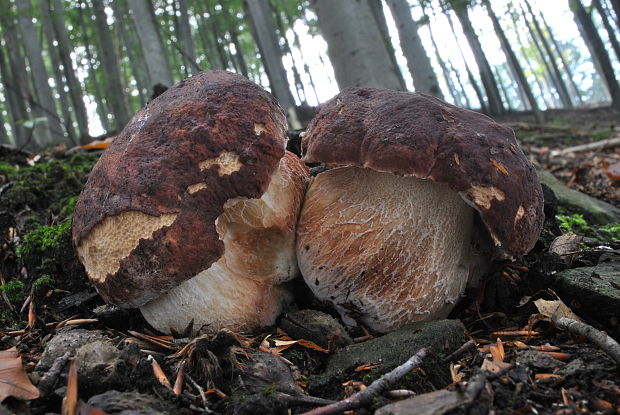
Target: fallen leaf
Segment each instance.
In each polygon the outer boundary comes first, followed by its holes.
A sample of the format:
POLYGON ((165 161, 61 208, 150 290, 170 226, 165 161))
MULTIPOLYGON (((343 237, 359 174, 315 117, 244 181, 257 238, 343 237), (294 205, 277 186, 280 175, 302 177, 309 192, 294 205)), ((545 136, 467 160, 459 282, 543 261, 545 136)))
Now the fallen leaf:
POLYGON ((583 238, 575 233, 566 233, 554 239, 551 243, 549 248, 549 252, 560 256, 564 263, 570 266, 577 257, 581 249, 580 244, 583 238))
POLYGON ((13 347, 6 350, 0 351, 0 403, 10 396, 20 399, 28 400, 39 398, 39 390, 32 384, 23 367, 21 359, 16 348, 13 347))
POLYGON ((465 376, 465 373, 461 372, 460 370, 462 366, 460 364, 456 364, 450 363, 450 364, 449 368, 453 384, 454 383, 458 383, 462 381, 465 376))
POLYGON ((498 338, 497 340, 497 344, 495 345, 490 345, 490 352, 492 356, 494 362, 503 362, 505 357, 505 355, 502 341, 498 338))
POLYGON ((372 370, 376 368, 382 366, 379 364, 366 364, 358 366, 353 370, 356 372, 358 372, 372 370))
POLYGON ((488 360, 485 359, 481 365, 481 369, 487 372, 495 374, 500 373, 506 369, 511 366, 511 364, 507 362, 499 362, 488 360))
POLYGON ((552 319, 556 318, 565 317, 578 321, 583 321, 577 316, 559 299, 550 301, 542 299, 534 300, 534 303, 538 310, 540 314, 541 314, 552 319))
POLYGON ((610 165, 606 165, 605 167, 605 171, 608 177, 613 180, 616 181, 620 181, 620 161, 610 165))

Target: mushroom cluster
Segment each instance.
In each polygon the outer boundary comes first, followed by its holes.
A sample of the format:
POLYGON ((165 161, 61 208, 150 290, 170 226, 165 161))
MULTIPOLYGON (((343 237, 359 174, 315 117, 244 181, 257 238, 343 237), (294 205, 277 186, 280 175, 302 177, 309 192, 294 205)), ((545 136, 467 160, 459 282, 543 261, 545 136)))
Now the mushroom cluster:
POLYGON ((424 94, 369 88, 351 88, 343 91, 319 109, 302 139, 302 149, 305 162, 322 162, 334 168, 318 175, 308 190, 299 220, 297 234, 297 257, 304 280, 319 299, 331 302, 347 320, 357 319, 376 331, 385 332, 412 321, 442 318, 450 312, 463 292, 474 269, 474 251, 471 245, 475 222, 482 221, 495 247, 495 252, 504 258, 524 255, 535 244, 543 224, 542 191, 534 169, 521 151, 511 130, 478 113, 450 105, 424 94))
POLYGON ((270 94, 241 76, 221 71, 201 72, 173 86, 138 112, 105 152, 93 170, 76 206, 73 227, 73 239, 76 251, 91 281, 105 301, 125 307, 140 307, 147 321, 159 331, 182 330, 194 318, 196 328, 205 325, 211 332, 224 327, 241 331, 272 324, 290 295, 282 284, 298 275, 295 251, 295 226, 309 176, 308 168, 295 156, 285 152, 286 120, 283 112, 270 94))

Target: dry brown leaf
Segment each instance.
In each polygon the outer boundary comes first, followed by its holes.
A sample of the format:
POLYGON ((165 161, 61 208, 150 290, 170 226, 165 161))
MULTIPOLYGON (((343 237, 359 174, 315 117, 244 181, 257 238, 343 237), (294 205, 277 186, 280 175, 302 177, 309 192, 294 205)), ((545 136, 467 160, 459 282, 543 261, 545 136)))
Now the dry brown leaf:
POLYGON ((566 233, 554 239, 551 243, 548 251, 561 257, 564 263, 570 266, 575 259, 577 259, 578 254, 581 249, 580 244, 583 238, 575 233, 566 233))
POLYGON ((366 364, 358 366, 353 370, 356 372, 358 372, 372 370, 376 368, 382 366, 379 364, 366 364))
POLYGON ((462 381, 465 376, 465 373, 461 372, 460 370, 462 366, 460 364, 456 364, 450 363, 450 364, 449 368, 452 380, 453 383, 457 383, 462 381))
POLYGON ((39 398, 39 390, 32 384, 23 367, 21 358, 19 356, 17 349, 14 347, 6 350, 0 351, 0 403, 10 396, 20 399, 28 400, 39 398))
POLYGON ((494 362, 503 362, 505 357, 505 354, 503 345, 502 341, 498 338, 497 341, 497 345, 490 345, 490 352, 492 356, 494 362))
POLYGON ((552 319, 556 318, 565 317, 578 321, 583 321, 579 317, 574 314, 560 299, 551 301, 541 299, 537 299, 534 303, 540 313, 547 317, 552 319))
POLYGON ((490 373, 496 374, 501 372, 511 366, 510 363, 504 362, 499 362, 488 360, 485 359, 481 365, 481 369, 490 373))

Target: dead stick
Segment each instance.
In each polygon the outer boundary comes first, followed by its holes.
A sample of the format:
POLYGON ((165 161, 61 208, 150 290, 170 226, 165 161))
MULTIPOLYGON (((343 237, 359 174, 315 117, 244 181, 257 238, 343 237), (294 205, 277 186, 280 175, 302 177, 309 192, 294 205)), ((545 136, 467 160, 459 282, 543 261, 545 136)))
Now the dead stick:
POLYGON ((567 330, 575 334, 585 337, 600 347, 604 351, 620 366, 620 344, 605 333, 596 329, 590 325, 565 317, 553 318, 553 321, 558 328, 567 330))
POLYGON ((380 395, 401 378, 419 366, 427 353, 427 349, 423 348, 403 364, 390 371, 381 378, 373 382, 365 389, 354 394, 348 398, 327 406, 321 407, 305 413, 302 415, 332 415, 339 414, 345 411, 361 407, 371 402, 373 398, 380 395))
POLYGON ((214 412, 208 408, 208 406, 205 393, 203 388, 196 382, 193 379, 190 375, 186 373, 185 376, 192 384, 198 391, 202 401, 205 412, 209 414, 213 414, 216 412, 214 412))
POLYGON ((441 361, 446 362, 451 362, 459 358, 469 350, 470 348, 474 349, 476 348, 476 344, 474 340, 469 340, 460 347, 455 351, 446 357, 441 361))
POLYGON ((611 148, 615 147, 620 145, 620 137, 616 137, 589 143, 566 148, 562 150, 554 151, 551 152, 551 156, 554 157, 574 152, 581 152, 593 150, 599 151, 604 149, 611 148))

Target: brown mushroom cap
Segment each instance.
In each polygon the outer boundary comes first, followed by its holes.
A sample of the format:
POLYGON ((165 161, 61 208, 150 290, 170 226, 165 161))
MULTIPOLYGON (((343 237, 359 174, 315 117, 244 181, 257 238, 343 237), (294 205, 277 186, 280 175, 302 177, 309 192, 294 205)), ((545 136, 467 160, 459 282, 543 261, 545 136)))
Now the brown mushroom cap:
POLYGON ((534 169, 517 144, 513 131, 476 112, 456 107, 424 94, 369 88, 351 88, 342 91, 319 109, 302 140, 302 150, 305 162, 321 162, 334 166, 359 166, 403 176, 413 176, 446 184, 459 193, 466 202, 476 209, 500 252, 507 256, 523 255, 534 246, 543 224, 543 202, 542 191, 534 169))
MULTIPOLYGON (((270 94, 241 76, 221 71, 201 72, 173 86, 138 112, 105 152, 93 170, 77 204, 73 224, 73 239, 78 255, 97 290, 107 302, 125 306, 140 306, 208 269, 223 257, 227 242, 215 227, 218 220, 234 227, 238 245, 249 245, 268 251, 286 245, 287 252, 273 254, 279 265, 263 264, 253 280, 262 280, 262 294, 281 292, 277 284, 294 276, 296 265, 292 249, 295 220, 308 178, 308 171, 299 160, 288 154, 284 163, 280 162, 285 154, 286 120, 283 112, 270 94), (247 211, 235 213, 234 206, 246 200, 262 198, 276 175, 279 180, 287 174, 292 182, 285 185, 299 192, 287 197, 287 207, 275 207, 281 200, 256 202, 253 208, 259 216, 264 209, 270 219, 251 218, 247 211), (246 232, 245 225, 261 232, 246 232), (274 205, 267 210, 260 207, 270 203, 274 205)), ((271 297, 268 313, 273 313, 279 300, 271 297)), ((248 269, 241 258, 236 271, 248 269)), ((252 307, 251 314, 260 311, 252 307)), ((237 291, 239 303, 243 298, 237 291)))

